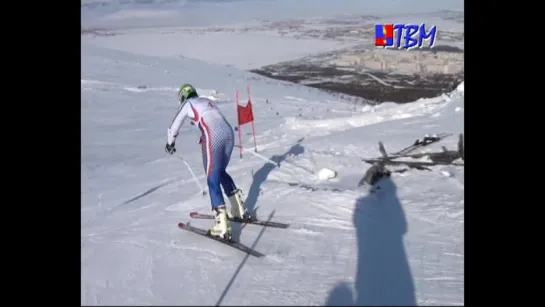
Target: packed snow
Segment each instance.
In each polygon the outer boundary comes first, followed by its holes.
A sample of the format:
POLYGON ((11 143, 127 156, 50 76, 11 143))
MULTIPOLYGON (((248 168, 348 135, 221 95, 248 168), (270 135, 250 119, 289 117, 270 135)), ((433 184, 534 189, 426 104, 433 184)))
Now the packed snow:
MULTIPOLYGON (((378 142, 382 141, 390 152, 400 150, 426 134, 464 133, 464 84, 449 94, 405 104, 355 105, 334 94, 303 86, 268 79, 203 58, 175 57, 132 50, 128 42, 111 38, 82 36, 81 73, 82 156, 81 165, 81 304, 90 305, 464 305, 464 168, 448 165, 431 167, 432 171, 410 169, 379 182, 380 191, 373 193, 357 185, 369 166, 360 159, 379 157, 378 142), (246 87, 250 85, 255 115, 257 156, 254 152, 251 126, 241 126, 244 154, 241 160, 237 147, 233 153, 228 171, 245 194, 245 205, 261 219, 289 223, 288 229, 234 224, 234 238, 266 255, 262 258, 251 257, 235 249, 177 228, 178 222, 190 222, 194 226, 208 229, 213 221, 190 219, 189 212, 211 213, 209 195, 202 195, 199 185, 206 189, 198 130, 188 124, 183 127, 176 142, 177 153, 172 156, 164 152, 167 129, 177 109, 176 90, 184 82, 191 82, 201 94, 216 100, 231 123, 236 124, 234 89, 240 89, 242 101, 246 101, 246 87), (187 162, 199 180, 195 181, 180 157, 187 162)), ((113 1, 93 1, 81 7, 90 17, 94 10, 106 10, 113 1)), ((458 138, 452 136, 425 150, 456 149, 458 138)), ((143 28, 141 38, 149 38, 152 31, 143 28)), ((133 39, 138 39, 138 31, 132 30, 133 39)))

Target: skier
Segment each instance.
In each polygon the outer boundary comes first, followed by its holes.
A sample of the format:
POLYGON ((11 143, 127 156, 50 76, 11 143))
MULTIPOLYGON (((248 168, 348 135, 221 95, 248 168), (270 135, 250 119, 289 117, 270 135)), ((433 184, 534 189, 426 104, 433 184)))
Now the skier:
POLYGON ((215 214, 214 224, 209 230, 209 235, 231 240, 231 224, 227 217, 242 219, 250 218, 242 199, 242 191, 237 188, 232 178, 226 171, 234 145, 234 130, 212 100, 204 97, 199 97, 195 88, 191 85, 186 83, 181 86, 178 93, 180 107, 168 130, 165 151, 172 155, 175 151, 175 140, 186 118, 190 118, 195 125, 201 130, 200 142, 202 149, 203 162, 208 184, 212 210, 215 214), (222 193, 221 186, 227 196, 231 205, 231 210, 227 210, 222 193))

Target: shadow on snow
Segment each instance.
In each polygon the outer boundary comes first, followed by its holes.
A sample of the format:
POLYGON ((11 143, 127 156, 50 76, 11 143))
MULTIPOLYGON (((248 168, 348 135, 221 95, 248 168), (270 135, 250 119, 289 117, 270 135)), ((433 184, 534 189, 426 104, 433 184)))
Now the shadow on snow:
POLYGON ((391 179, 385 178, 376 183, 382 188, 377 192, 369 194, 356 200, 353 217, 354 226, 356 230, 358 257, 357 269, 355 279, 355 293, 352 295, 352 289, 345 283, 339 283, 330 293, 325 305, 332 306, 339 305, 374 306, 397 305, 416 306, 415 288, 403 242, 403 237, 408 231, 407 223, 401 203, 397 196, 397 187, 391 179))

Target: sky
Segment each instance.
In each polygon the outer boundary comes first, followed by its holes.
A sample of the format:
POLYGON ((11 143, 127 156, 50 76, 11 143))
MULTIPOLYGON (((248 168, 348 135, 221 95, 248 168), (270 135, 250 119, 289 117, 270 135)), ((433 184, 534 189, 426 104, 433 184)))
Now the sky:
POLYGON ((82 1, 82 28, 115 28, 163 26, 204 26, 243 23, 247 23, 258 20, 275 20, 295 18, 330 17, 343 14, 388 15, 426 13, 447 10, 463 11, 463 1, 459 0, 343 0, 336 1, 326 0, 242 0, 230 1, 208 0, 179 1, 165 0, 130 0, 98 1, 82 1))

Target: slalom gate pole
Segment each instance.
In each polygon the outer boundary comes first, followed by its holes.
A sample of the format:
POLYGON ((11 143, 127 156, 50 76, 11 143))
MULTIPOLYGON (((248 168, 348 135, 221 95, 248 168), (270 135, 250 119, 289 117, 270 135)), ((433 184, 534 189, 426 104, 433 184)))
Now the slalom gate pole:
POLYGON ((240 159, 242 159, 243 155, 242 146, 241 131, 241 127, 239 119, 238 121, 239 115, 238 117, 239 109, 239 94, 238 89, 235 89, 235 100, 237 116, 237 129, 239 138, 240 152, 240 159))
MULTIPOLYGON (((254 124, 255 120, 255 116, 251 123, 252 125, 252 130, 254 145, 254 150, 257 154, 257 148, 255 132, 255 126, 254 124)), ((251 98, 250 86, 248 84, 247 88, 248 96, 248 101, 250 102, 252 101, 251 98)), ((252 105, 252 116, 253 114, 253 103, 252 105)), ((242 147, 242 144, 241 145, 242 147)))

